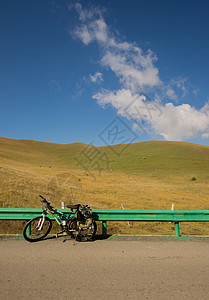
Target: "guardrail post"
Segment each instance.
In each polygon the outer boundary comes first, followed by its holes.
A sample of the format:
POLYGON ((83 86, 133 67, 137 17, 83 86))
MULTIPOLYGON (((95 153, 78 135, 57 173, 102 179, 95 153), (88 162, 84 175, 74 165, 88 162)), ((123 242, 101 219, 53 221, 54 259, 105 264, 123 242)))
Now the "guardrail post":
POLYGON ((180 237, 180 231, 179 226, 179 222, 175 222, 175 235, 176 237, 180 237))
POLYGON ((105 237, 107 233, 107 226, 106 221, 102 221, 102 236, 104 236, 105 237))

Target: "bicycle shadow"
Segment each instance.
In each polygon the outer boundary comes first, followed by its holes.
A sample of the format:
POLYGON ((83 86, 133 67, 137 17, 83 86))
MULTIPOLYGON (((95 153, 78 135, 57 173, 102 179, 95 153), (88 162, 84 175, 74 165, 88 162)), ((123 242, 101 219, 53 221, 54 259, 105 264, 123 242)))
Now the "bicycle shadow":
MULTIPOLYGON (((66 235, 62 234, 64 235, 58 235, 48 236, 42 240, 38 241, 40 242, 43 241, 41 242, 48 240, 52 240, 59 239, 63 238, 63 242, 65 242, 69 240, 70 241, 75 241, 75 239, 71 238, 70 236, 66 235)), ((95 235, 94 239, 88 240, 89 239, 85 240, 77 240, 79 242, 93 242, 99 240, 107 240, 113 236, 111 235, 107 235, 103 236, 102 234, 97 234, 99 235, 95 235)))

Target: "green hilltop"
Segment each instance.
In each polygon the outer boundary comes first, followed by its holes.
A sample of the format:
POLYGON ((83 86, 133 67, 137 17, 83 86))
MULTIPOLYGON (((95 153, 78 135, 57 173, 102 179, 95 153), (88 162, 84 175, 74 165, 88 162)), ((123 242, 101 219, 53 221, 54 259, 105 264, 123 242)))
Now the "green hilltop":
MULTIPOLYGON (((121 171, 125 171, 137 173, 143 173, 162 176, 165 175, 181 175, 193 172, 207 176, 209 169, 209 147, 200 145, 182 142, 153 141, 146 142, 142 142, 128 145, 128 146, 121 155, 113 160, 112 164, 113 168, 121 171)), ((114 148, 120 148, 119 144, 118 146, 114 146, 114 148)), ((108 148, 106 151, 111 152, 108 148)), ((110 154, 110 161, 112 157, 110 154)))
POLYGON ((0 162, 3 160, 12 166, 13 162, 28 164, 32 166, 46 166, 61 168, 83 168, 87 167, 91 170, 97 169, 124 172, 164 176, 169 175, 181 175, 189 173, 200 174, 208 179, 209 173, 209 147, 196 144, 181 142, 153 141, 142 142, 124 145, 119 145, 100 147, 89 146, 81 143, 63 144, 50 143, 28 140, 17 140, 0 137, 0 162))

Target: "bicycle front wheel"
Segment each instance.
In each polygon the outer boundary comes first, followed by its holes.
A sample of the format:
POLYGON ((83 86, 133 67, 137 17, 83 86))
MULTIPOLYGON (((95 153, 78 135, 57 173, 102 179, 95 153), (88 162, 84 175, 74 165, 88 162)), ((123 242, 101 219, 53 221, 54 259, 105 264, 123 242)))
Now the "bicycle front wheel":
POLYGON ((72 238, 73 238, 79 241, 89 241, 94 239, 96 233, 97 227, 96 222, 90 219, 88 220, 86 220, 85 224, 83 224, 75 218, 69 223, 68 228, 68 230, 72 238))
POLYGON ((30 242, 34 242, 39 241, 43 239, 48 235, 51 230, 52 226, 52 221, 46 216, 45 215, 45 220, 43 220, 43 216, 39 216, 32 219, 28 222, 24 228, 23 233, 24 238, 28 241, 30 242))

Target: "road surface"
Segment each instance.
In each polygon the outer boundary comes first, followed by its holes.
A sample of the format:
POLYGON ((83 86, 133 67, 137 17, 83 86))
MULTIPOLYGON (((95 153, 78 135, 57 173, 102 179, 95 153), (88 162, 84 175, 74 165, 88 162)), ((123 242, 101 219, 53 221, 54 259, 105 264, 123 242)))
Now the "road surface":
POLYGON ((209 299, 209 241, 186 241, 141 239, 135 240, 124 240, 112 239, 81 243, 68 240, 63 243, 63 238, 59 238, 35 243, 29 243, 23 240, 0 240, 0 299, 20 299, 91 299, 161 299, 209 299))

